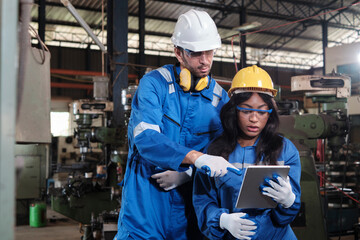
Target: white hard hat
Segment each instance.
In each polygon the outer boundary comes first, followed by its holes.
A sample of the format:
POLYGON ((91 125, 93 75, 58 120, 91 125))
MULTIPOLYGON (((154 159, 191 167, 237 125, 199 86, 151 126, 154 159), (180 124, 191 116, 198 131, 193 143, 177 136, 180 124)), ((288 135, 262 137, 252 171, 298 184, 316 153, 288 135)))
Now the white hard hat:
POLYGON ((174 32, 171 38, 172 42, 176 46, 196 52, 216 49, 221 47, 221 39, 218 33, 217 28, 213 20, 207 12, 203 11, 193 10, 193 9, 179 16, 178 20, 176 24, 174 32))

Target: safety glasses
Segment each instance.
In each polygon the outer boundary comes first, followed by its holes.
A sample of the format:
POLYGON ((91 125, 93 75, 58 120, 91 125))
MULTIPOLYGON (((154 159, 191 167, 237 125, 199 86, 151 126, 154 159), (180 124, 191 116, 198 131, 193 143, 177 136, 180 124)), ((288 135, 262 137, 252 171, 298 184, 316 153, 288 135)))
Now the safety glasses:
POLYGON ((190 58, 200 58, 203 54, 207 57, 211 57, 214 56, 215 52, 216 52, 215 50, 211 50, 195 52, 187 49, 183 49, 186 55, 190 58))
POLYGON ((269 116, 269 115, 272 111, 272 109, 268 110, 259 109, 255 109, 239 107, 237 105, 237 108, 242 115, 246 117, 246 116, 250 116, 254 113, 256 113, 257 117, 260 118, 264 118, 269 116))

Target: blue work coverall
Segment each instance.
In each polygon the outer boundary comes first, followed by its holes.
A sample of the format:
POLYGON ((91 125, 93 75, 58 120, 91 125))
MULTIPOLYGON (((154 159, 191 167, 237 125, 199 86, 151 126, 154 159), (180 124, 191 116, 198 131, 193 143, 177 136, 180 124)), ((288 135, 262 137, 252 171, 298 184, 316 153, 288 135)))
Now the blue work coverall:
POLYGON ((248 218, 257 224, 256 234, 251 239, 268 240, 288 240, 297 239, 289 224, 294 220, 300 208, 301 203, 300 198, 301 193, 300 184, 301 168, 300 159, 298 151, 291 141, 283 137, 283 148, 278 160, 278 165, 289 165, 290 169, 289 174, 292 190, 296 197, 294 204, 289 208, 284 208, 279 203, 275 209, 239 209, 235 208, 236 202, 243 179, 245 170, 250 165, 254 165, 256 157, 255 149, 258 139, 253 146, 242 147, 238 144, 233 152, 229 155, 229 162, 241 170, 243 174, 239 176, 229 171, 224 177, 210 178, 205 174, 200 171, 195 172, 194 185, 193 202, 198 221, 199 227, 203 234, 210 239, 236 239, 225 229, 221 229, 219 225, 220 217, 222 213, 227 213, 244 212, 248 214, 248 218))
MULTIPOLYGON (((195 239, 195 236, 191 235, 191 227, 197 228, 196 217, 192 207, 192 181, 170 191, 164 191, 155 180, 150 177, 154 174, 167 170, 185 171, 189 167, 181 164, 186 154, 192 150, 203 151, 208 143, 222 132, 221 122, 219 118, 219 114, 222 107, 229 99, 225 90, 209 76, 208 86, 200 92, 184 92, 176 81, 173 70, 173 65, 166 65, 158 69, 150 72, 142 78, 132 102, 132 110, 128 128, 128 136, 129 150, 122 194, 122 200, 118 223, 118 232, 114 239, 157 239, 195 239)), ((176 67, 177 72, 180 72, 180 67, 176 67)))

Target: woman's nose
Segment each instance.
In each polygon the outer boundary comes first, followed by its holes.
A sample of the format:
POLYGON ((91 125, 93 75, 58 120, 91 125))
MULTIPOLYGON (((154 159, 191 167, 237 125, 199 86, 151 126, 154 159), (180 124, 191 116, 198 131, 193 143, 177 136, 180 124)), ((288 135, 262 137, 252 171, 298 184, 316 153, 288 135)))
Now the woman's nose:
POLYGON ((256 111, 252 111, 250 114, 250 120, 254 122, 257 121, 258 121, 258 113, 256 111))

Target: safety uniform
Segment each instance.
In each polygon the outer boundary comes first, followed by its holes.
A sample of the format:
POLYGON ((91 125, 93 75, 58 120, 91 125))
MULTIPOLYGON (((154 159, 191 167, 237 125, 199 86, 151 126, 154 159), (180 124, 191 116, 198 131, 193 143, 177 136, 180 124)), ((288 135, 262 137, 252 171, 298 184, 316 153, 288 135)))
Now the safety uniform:
POLYGON ((228 213, 243 212, 248 214, 248 219, 254 221, 257 225, 256 233, 251 239, 268 240, 274 239, 285 240, 291 240, 296 238, 289 224, 293 221, 300 208, 300 173, 301 165, 298 151, 291 141, 283 137, 283 148, 278 160, 278 165, 286 165, 290 166, 289 174, 292 190, 296 197, 295 201, 290 208, 284 208, 279 203, 275 209, 239 209, 235 208, 236 203, 240 188, 242 184, 245 170, 250 165, 254 165, 256 157, 256 146, 259 138, 253 146, 241 147, 238 143, 235 149, 229 156, 229 162, 241 170, 243 174, 239 176, 229 171, 223 178, 209 178, 207 175, 197 171, 194 180, 194 186, 193 201, 196 214, 198 218, 199 227, 203 234, 210 239, 236 239, 226 230, 221 229, 219 225, 220 217, 222 213, 228 213))
MULTIPOLYGON (((173 65, 166 65, 147 74, 141 80, 132 103, 132 110, 128 128, 129 150, 122 194, 122 201, 118 223, 118 232, 114 239, 178 239, 191 239, 187 232, 190 215, 192 183, 186 184, 167 192, 163 190, 155 180, 149 177, 154 174, 169 169, 180 171, 187 169, 181 164, 187 153, 192 150, 203 151, 207 144, 221 133, 222 129, 219 114, 222 107, 229 99, 226 92, 215 80, 210 77, 208 86, 200 92, 184 92, 175 80, 173 65)), ((176 67, 177 72, 180 73, 180 67, 176 67)))

